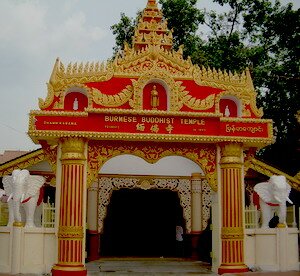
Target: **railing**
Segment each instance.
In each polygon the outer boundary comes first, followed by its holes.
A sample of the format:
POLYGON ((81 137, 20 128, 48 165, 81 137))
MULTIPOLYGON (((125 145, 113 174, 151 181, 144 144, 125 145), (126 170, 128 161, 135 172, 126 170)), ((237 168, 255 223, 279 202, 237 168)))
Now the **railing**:
POLYGON ((0 226, 6 226, 8 224, 9 216, 8 204, 0 201, 0 226))
MULTIPOLYGON (((260 210, 257 210, 257 206, 256 206, 252 204, 250 206, 246 206, 245 209, 245 228, 250 229, 259 228, 260 226, 260 210)), ((295 204, 291 206, 287 207, 287 212, 286 219, 287 227, 290 227, 297 228, 296 217, 295 208, 295 204)), ((299 221, 300 219, 300 207, 299 209, 299 221)), ((273 215, 277 215, 276 211, 273 215)))
MULTIPOLYGON (((295 205, 294 205, 287 207, 287 213, 286 218, 287 226, 290 227, 297 228, 296 217, 295 209, 295 205)), ((300 207, 299 210, 300 212, 300 207)))
POLYGON ((50 203, 48 199, 48 201, 47 203, 43 203, 42 208, 42 227, 49 228, 54 228, 55 226, 55 207, 54 203, 50 203))
POLYGON ((256 206, 252 204, 250 206, 246 206, 245 209, 245 227, 246 229, 250 229, 259 228, 259 219, 260 213, 258 209, 257 211, 257 206, 256 206))

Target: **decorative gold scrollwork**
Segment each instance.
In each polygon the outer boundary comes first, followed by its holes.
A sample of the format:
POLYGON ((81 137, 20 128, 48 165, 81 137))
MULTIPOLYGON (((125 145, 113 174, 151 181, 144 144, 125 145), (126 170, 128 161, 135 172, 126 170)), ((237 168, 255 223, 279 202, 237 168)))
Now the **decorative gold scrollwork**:
POLYGON ((103 93, 102 94, 100 90, 93 88, 92 90, 92 94, 93 100, 96 104, 101 105, 107 107, 117 107, 121 106, 127 102, 129 101, 133 94, 133 88, 131 85, 127 85, 127 87, 117 94, 113 95, 108 95, 103 93))

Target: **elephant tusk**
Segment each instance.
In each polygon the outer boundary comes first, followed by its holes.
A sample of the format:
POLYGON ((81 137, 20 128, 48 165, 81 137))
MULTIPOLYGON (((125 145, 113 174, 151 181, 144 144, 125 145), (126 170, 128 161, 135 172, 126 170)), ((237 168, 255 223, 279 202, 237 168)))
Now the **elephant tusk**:
POLYGON ((11 193, 8 198, 7 201, 8 202, 12 199, 13 195, 13 193, 11 193))
POLYGON ((290 204, 294 204, 293 203, 287 196, 287 200, 290 204))
POLYGON ((21 197, 20 203, 21 202, 22 203, 24 199, 24 195, 25 197, 24 192, 21 197))
POLYGON ((277 196, 274 196, 275 200, 280 203, 283 201, 277 196))

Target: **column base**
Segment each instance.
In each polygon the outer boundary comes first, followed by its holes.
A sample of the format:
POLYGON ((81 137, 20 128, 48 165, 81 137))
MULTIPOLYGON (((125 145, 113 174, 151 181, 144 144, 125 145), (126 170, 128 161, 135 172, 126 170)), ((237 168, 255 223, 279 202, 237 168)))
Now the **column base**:
POLYGON ((227 265, 221 265, 218 270, 218 274, 223 275, 221 274, 230 273, 239 273, 248 272, 249 270, 249 268, 245 265, 239 265, 235 266, 231 265, 225 266, 227 265))
POLYGON ((191 242, 191 258, 194 260, 199 260, 199 249, 198 251, 199 242, 201 231, 197 232, 193 232, 190 234, 191 242))
POLYGON ((64 266, 56 265, 52 268, 51 273, 52 271, 52 276, 73 276, 71 275, 78 276, 85 276, 87 275, 87 271, 85 266, 64 266))
POLYGON ((88 247, 87 249, 88 253, 87 260, 90 261, 98 260, 100 257, 99 253, 100 241, 100 235, 97 231, 87 230, 87 243, 88 247))

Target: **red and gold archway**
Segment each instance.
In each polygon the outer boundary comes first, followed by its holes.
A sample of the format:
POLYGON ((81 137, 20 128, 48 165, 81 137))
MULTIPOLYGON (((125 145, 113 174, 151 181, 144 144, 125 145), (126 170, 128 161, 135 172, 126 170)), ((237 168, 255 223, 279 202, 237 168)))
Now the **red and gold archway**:
POLYGON ((249 71, 238 74, 218 71, 193 65, 189 58, 184 60, 181 47, 178 51, 172 50, 172 36, 155 1, 149 0, 136 29, 132 48, 125 44, 124 52, 109 63, 76 63, 65 66, 57 59, 48 86, 48 94, 45 100, 39 99, 40 110, 30 112, 29 134, 35 143, 40 143, 47 152, 51 153, 50 161, 55 159, 49 145, 58 145, 57 149, 56 184, 59 191, 58 262, 53 268, 53 275, 86 275, 83 253, 86 189, 92 183, 103 163, 110 158, 119 154, 133 153, 152 163, 167 155, 182 155, 198 163, 205 173, 208 181, 214 191, 220 192, 222 209, 221 241, 222 243, 220 273, 247 270, 244 261, 243 233, 244 229, 242 213, 243 156, 247 150, 264 147, 272 142, 272 121, 261 119, 263 113, 256 105, 256 96, 249 71))

